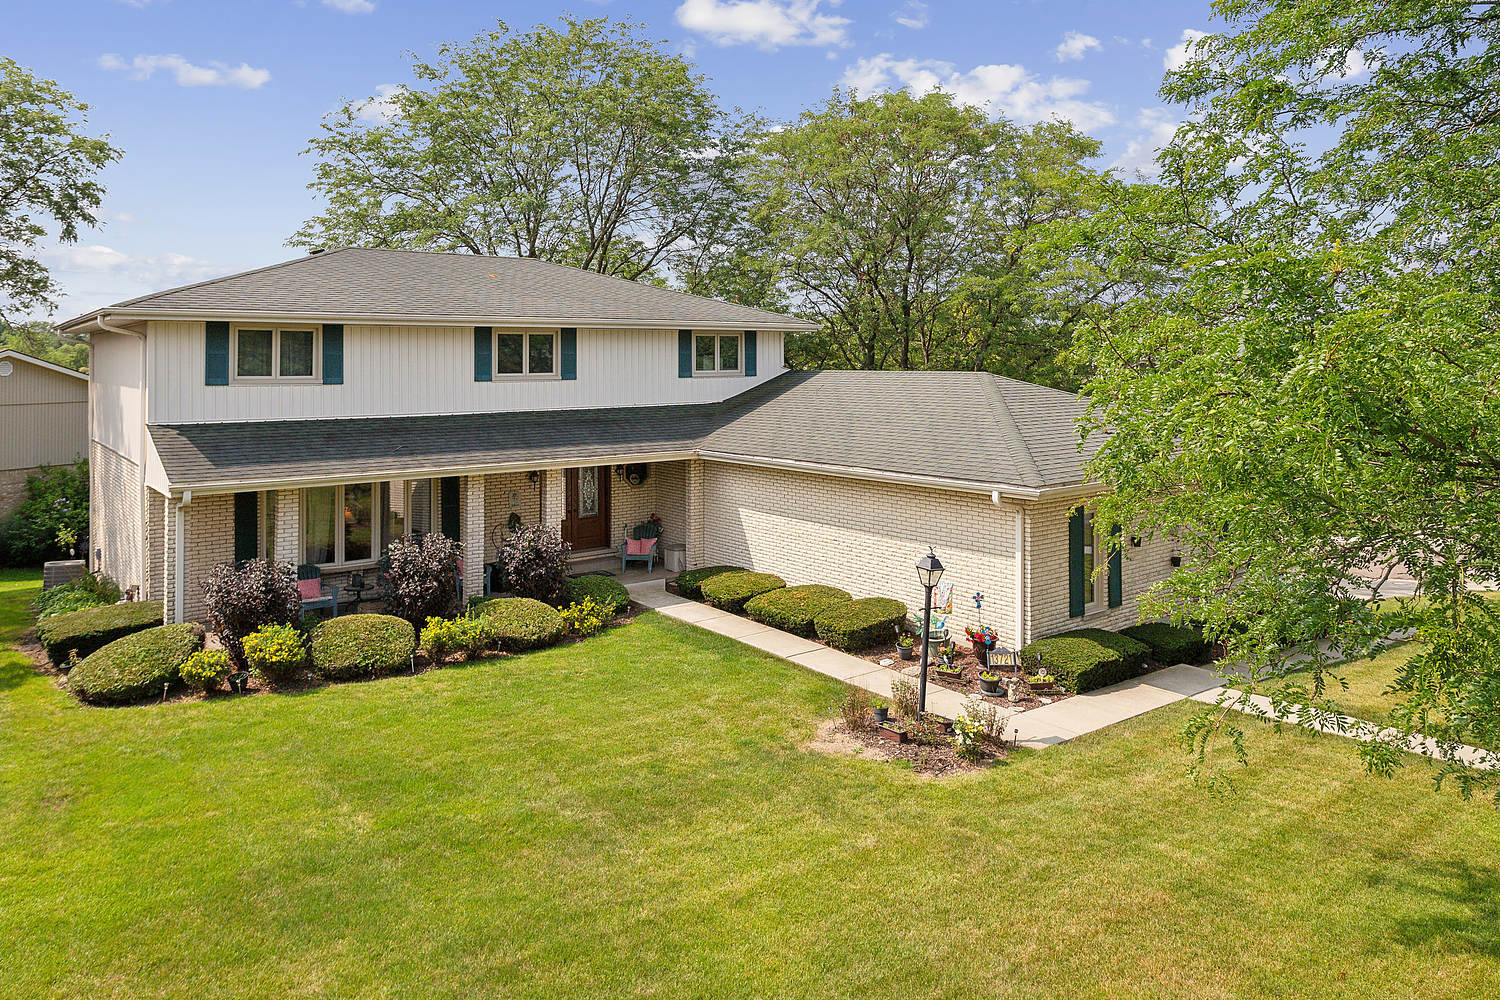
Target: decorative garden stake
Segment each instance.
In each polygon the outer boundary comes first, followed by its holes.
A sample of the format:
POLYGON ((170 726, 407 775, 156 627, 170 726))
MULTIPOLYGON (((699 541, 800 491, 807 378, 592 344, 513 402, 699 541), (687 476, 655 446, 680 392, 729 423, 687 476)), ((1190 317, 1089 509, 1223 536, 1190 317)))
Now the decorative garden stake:
POLYGON ((924 589, 924 603, 922 649, 919 674, 918 707, 917 718, 921 719, 925 711, 925 696, 927 677, 927 669, 930 650, 932 603, 933 589, 940 581, 945 569, 929 545, 929 553, 921 557, 916 567, 919 581, 924 589))

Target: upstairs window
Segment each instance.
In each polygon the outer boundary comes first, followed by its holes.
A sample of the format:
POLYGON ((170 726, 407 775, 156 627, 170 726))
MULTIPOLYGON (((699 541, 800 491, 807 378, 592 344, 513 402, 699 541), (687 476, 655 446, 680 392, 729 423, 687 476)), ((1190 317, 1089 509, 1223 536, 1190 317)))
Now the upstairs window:
POLYGON ((302 326, 279 327, 247 325, 235 328, 233 342, 233 369, 236 380, 255 381, 315 381, 318 377, 318 350, 319 332, 317 328, 302 326))
POLYGON ((495 375, 503 377, 557 377, 557 331, 497 331, 495 335, 495 375))
POLYGON ((697 334, 695 338, 694 361, 694 372, 698 375, 727 374, 737 374, 742 370, 741 353, 741 334, 697 334))

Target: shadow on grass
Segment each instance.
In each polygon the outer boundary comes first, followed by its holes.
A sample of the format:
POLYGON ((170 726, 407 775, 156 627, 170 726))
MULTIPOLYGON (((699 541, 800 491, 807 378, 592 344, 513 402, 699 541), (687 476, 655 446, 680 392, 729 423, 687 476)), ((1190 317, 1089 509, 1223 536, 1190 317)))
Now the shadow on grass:
POLYGON ((1500 957, 1500 872, 1461 859, 1422 864, 1419 875, 1381 879, 1382 883, 1399 889, 1399 898, 1422 902, 1392 923, 1391 938, 1403 945, 1418 945, 1451 954, 1476 953, 1492 958, 1500 957))

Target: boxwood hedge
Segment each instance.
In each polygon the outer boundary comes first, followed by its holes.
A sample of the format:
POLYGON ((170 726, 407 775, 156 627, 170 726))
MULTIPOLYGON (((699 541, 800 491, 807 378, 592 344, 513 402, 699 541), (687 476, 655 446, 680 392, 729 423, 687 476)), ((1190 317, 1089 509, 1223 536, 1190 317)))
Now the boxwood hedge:
POLYGON ((744 609, 746 615, 764 624, 802 636, 812 636, 814 627, 814 620, 821 614, 851 601, 851 594, 835 587, 814 584, 780 588, 759 595, 746 602, 744 609))
POLYGON ((617 580, 606 576, 594 574, 586 574, 568 579, 568 594, 570 603, 575 603, 589 597, 612 614, 617 614, 625 609, 631 602, 627 588, 617 580))
POLYGON ((676 577, 675 582, 680 595, 695 600, 700 600, 702 596, 701 586, 704 581, 714 576, 728 572, 744 572, 744 567, 725 565, 716 565, 683 572, 676 577))
POLYGON ((416 645, 416 637, 414 627, 403 619, 384 614, 354 614, 328 619, 315 627, 310 637, 309 654, 316 674, 331 680, 349 680, 386 675, 408 668, 416 645))
POLYGON ((882 642, 893 642, 898 628, 908 612, 906 605, 894 599, 879 597, 866 597, 835 606, 816 616, 814 627, 819 640, 835 648, 854 651, 861 650, 882 642))
POLYGON ((48 616, 41 620, 36 627, 38 638, 53 663, 59 665, 66 663, 70 651, 76 651, 81 658, 86 657, 119 638, 141 630, 161 626, 163 622, 163 607, 161 602, 131 602, 90 608, 48 616))
POLYGON ((500 650, 515 652, 553 645, 561 639, 565 631, 565 625, 557 610, 542 602, 531 598, 496 598, 477 605, 473 614, 483 617, 500 650))
POLYGON ((1213 646, 1205 638, 1201 629, 1195 626, 1164 623, 1147 623, 1119 630, 1121 634, 1148 645, 1152 659, 1160 665, 1172 665, 1181 663, 1200 664, 1208 662, 1212 658, 1213 646))
POLYGON ((115 640, 93 652, 74 667, 68 678, 68 689, 83 701, 99 704, 122 704, 162 695, 165 686, 177 682, 181 665, 203 646, 204 630, 194 622, 139 630, 115 640))
POLYGON ((1038 656, 1050 675, 1054 675, 1064 689, 1073 693, 1081 693, 1144 674, 1149 647, 1144 643, 1119 633, 1098 629, 1080 629, 1034 641, 1021 650, 1022 657, 1034 661, 1038 656))
POLYGON ((772 574, 737 571, 717 574, 703 581, 701 587, 704 599, 713 606, 737 614, 742 611, 749 600, 757 596, 786 586, 784 579, 772 574))

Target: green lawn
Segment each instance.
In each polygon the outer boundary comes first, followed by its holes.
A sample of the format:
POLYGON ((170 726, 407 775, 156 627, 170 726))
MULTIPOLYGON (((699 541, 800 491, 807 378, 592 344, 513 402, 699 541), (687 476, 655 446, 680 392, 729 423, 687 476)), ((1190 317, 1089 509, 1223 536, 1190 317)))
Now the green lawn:
MULTIPOLYGON (((1472 997, 1500 994, 1500 824, 1489 807, 1433 792, 1421 766, 1388 781, 1363 776, 1347 742, 1257 728, 1248 740, 1255 762, 1233 797, 1218 798, 1190 784, 1175 736, 1192 709, 1179 705, 976 775, 933 782, 886 764, 809 754, 798 748, 840 697, 836 683, 656 615, 583 644, 506 660, 306 693, 114 710, 80 708, 14 653, 0 651, 0 996, 19 997, 943 997, 1472 997)), ((0 575, 0 643, 16 636, 32 578, 0 575)))
MULTIPOLYGON (((1331 668, 1331 675, 1326 678, 1322 706, 1366 720, 1379 723, 1386 722, 1392 708, 1407 696, 1389 691, 1400 667, 1421 648, 1417 643, 1405 642, 1391 645, 1371 659, 1340 664, 1331 668)), ((1288 675, 1288 683, 1310 688, 1311 677, 1299 671, 1288 675)))

